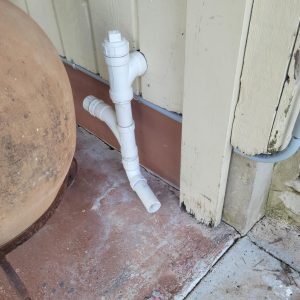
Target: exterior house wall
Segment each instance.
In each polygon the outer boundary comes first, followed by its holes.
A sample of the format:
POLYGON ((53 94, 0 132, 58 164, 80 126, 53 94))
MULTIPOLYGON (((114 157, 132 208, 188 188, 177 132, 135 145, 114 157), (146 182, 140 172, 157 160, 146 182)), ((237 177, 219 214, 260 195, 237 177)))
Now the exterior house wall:
POLYGON ((141 93, 145 99, 161 107, 178 113, 182 112, 185 33, 186 0, 147 1, 143 0, 29 0, 10 0, 31 16, 43 29, 56 47, 60 55, 94 73, 98 73, 104 80, 108 79, 107 71, 102 52, 102 43, 107 34, 108 30, 119 29, 129 41, 132 50, 140 50, 146 55, 148 62, 147 74, 141 78, 141 83, 135 85, 136 93, 141 93))
MULTIPOLYGON (((130 42, 131 50, 142 50, 148 61, 148 72, 134 84, 135 92, 150 102, 168 110, 183 114, 183 123, 181 153, 181 203, 203 223, 217 225, 221 220, 226 189, 227 188, 227 208, 238 207, 239 197, 230 197, 238 190, 242 193, 243 189, 239 180, 246 173, 252 186, 244 200, 259 199, 261 208, 257 214, 248 213, 255 204, 245 205, 244 211, 235 211, 236 216, 244 213, 243 224, 240 231, 247 231, 251 226, 251 222, 264 213, 264 202, 267 194, 266 187, 271 180, 266 180, 263 197, 257 193, 257 178, 270 169, 255 165, 250 171, 244 160, 231 161, 232 145, 249 154, 278 151, 287 145, 300 105, 300 101, 292 97, 296 81, 294 77, 296 62, 294 58, 299 46, 299 20, 300 2, 296 0, 202 0, 62 0, 10 0, 33 18, 45 31, 56 47, 60 55, 107 80, 108 76, 102 53, 102 43, 109 29, 119 29, 130 42)), ((170 157, 168 145, 176 145, 180 148, 181 125, 177 123, 176 142, 167 143, 161 138, 161 149, 165 149, 165 155, 170 157)), ((178 186, 180 157, 175 163, 177 175, 172 177, 173 182, 178 186)), ((154 131, 150 123, 148 130, 153 133, 153 140, 158 141, 159 130, 154 131)), ((145 110, 141 107, 141 123, 144 119, 142 115, 145 110)), ((176 158, 181 149, 176 149, 176 158)), ((228 220, 233 216, 227 213, 228 220)), ((102 138, 102 131, 97 134, 102 138)))
POLYGON ((300 104, 299 97, 294 97, 296 80, 295 69, 298 64, 295 58, 295 54, 299 49, 299 20, 300 2, 296 0, 283 1, 279 0, 269 0, 259 1, 255 0, 253 7, 243 68, 239 100, 235 112, 231 141, 233 146, 250 155, 275 152, 286 147, 290 140, 293 127, 299 112, 300 104))

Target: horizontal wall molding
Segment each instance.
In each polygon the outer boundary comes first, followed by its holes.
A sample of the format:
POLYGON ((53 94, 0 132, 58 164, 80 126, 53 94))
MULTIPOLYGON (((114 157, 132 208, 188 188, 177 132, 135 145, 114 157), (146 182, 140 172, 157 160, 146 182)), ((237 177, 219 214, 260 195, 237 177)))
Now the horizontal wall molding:
MULTIPOLYGON (((173 120, 177 122, 182 123, 182 114, 170 111, 153 103, 148 100, 144 99, 141 95, 138 95, 134 94, 134 100, 135 100, 143 104, 160 113, 173 120)), ((70 66, 75 70, 78 70, 104 84, 109 84, 108 81, 100 77, 100 75, 94 73, 88 70, 72 61, 67 60, 66 58, 61 56, 61 60, 66 64, 70 66)))

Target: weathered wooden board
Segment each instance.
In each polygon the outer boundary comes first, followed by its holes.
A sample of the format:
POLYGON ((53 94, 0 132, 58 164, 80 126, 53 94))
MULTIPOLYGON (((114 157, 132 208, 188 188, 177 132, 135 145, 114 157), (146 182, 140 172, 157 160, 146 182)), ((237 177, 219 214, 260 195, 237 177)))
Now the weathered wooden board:
POLYGON ((26 0, 29 14, 41 27, 46 33, 58 51, 60 55, 65 56, 63 44, 57 22, 56 15, 54 9, 52 0, 26 0))
POLYGON ((149 67, 146 74, 141 78, 143 97, 158 105, 173 111, 182 112, 184 64, 185 35, 186 15, 186 0, 167 0, 163 1, 157 0, 150 1, 138 0, 138 10, 139 38, 141 51, 145 54, 149 67))
POLYGON ((138 94, 142 93, 145 99, 171 111, 182 112, 184 64, 185 32, 186 6, 187 0, 168 0, 164 1, 154 0, 62 0, 11 0, 17 5, 29 13, 44 30, 56 47, 61 55, 81 66, 95 73, 99 73, 104 80, 108 79, 107 67, 103 59, 102 45, 108 30, 119 29, 129 41, 132 50, 141 49, 146 55, 149 68, 141 80, 137 80, 134 86, 134 91, 138 94))
POLYGON ((235 105, 237 100, 239 83, 252 5, 252 1, 230 0, 223 1, 213 0, 200 1, 196 0, 190 0, 187 4, 187 20, 185 57, 183 119, 182 153, 181 172, 181 201, 185 206, 188 212, 194 214, 197 219, 207 224, 217 225, 221 219, 231 151, 230 140, 231 127, 235 105))
POLYGON ((136 4, 134 0, 89 0, 89 3, 91 15, 91 20, 93 31, 93 35, 95 42, 96 54, 98 69, 98 71, 103 79, 108 80, 107 67, 104 60, 102 48, 102 44, 107 35, 108 30, 119 29, 129 42, 132 50, 138 49, 137 30, 136 4))
POLYGON ((294 125, 300 110, 300 95, 296 93, 296 78, 299 85, 299 72, 300 70, 296 71, 296 69, 300 67, 300 36, 299 31, 293 52, 291 56, 288 71, 284 85, 278 108, 273 125, 271 135, 268 146, 268 151, 276 151, 287 146, 291 138, 294 125))
POLYGON ((81 66, 95 73, 97 72, 94 43, 92 35, 92 31, 89 14, 90 15, 88 2, 85 0, 54 0, 54 5, 60 30, 64 44, 65 54, 68 60, 72 60, 81 66))
POLYGON ((231 141, 233 146, 250 155, 275 151, 281 146, 286 127, 292 110, 287 114, 287 118, 283 117, 289 104, 290 92, 286 91, 281 99, 282 88, 286 79, 286 75, 293 50, 296 34, 298 28, 300 9, 300 1, 296 0, 289 0, 285 1, 277 0, 265 0, 263 1, 254 1, 252 16, 249 32, 243 70, 241 80, 241 85, 239 101, 236 109, 231 141), (274 129, 271 135, 273 124, 274 122, 274 129))

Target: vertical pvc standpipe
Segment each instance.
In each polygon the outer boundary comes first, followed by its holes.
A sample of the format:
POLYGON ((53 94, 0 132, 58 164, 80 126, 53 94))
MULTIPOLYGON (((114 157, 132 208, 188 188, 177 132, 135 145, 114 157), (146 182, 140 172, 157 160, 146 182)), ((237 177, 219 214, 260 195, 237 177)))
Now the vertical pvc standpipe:
POLYGON ((138 51, 129 54, 129 42, 121 36, 120 32, 116 31, 109 31, 108 38, 104 41, 103 45, 105 60, 108 67, 110 89, 109 93, 112 100, 115 105, 116 115, 122 158, 122 162, 132 188, 137 194, 149 213, 154 213, 162 206, 148 185, 146 179, 142 176, 139 165, 138 150, 136 144, 134 131, 135 127, 134 121, 132 116, 131 103, 133 96, 132 84, 135 78, 144 74, 147 68, 145 57, 138 51))

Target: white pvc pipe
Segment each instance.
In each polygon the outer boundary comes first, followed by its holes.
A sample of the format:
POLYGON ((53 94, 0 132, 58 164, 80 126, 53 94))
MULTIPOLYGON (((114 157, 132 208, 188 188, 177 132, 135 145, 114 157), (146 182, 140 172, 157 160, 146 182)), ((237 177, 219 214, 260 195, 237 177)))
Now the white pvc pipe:
POLYGON ((153 213, 157 211, 158 211, 161 206, 160 202, 157 199, 157 198, 153 192, 148 185, 146 181, 141 180, 136 183, 136 184, 133 188, 139 197, 149 213, 153 213))
MULTIPOLYGON (((140 95, 135 94, 134 97, 135 100, 162 114, 167 117, 179 123, 182 123, 182 115, 181 113, 173 112, 154 104, 145 99, 140 95)), ((75 63, 71 60, 69 60, 62 56, 60 56, 61 60, 66 64, 70 66, 75 70, 78 70, 87 75, 97 80, 102 83, 107 84, 108 84, 108 81, 104 79, 99 75, 92 72, 75 63)))
POLYGON ((103 44, 105 60, 108 66, 109 79, 110 85, 110 96, 115 105, 116 113, 107 105, 102 101, 92 96, 86 97, 83 102, 83 107, 93 115, 106 123, 115 135, 121 145, 122 162, 131 186, 138 196, 149 213, 155 213, 161 206, 161 204, 147 183, 147 181, 142 175, 140 169, 137 145, 135 139, 135 125, 132 117, 131 102, 133 98, 133 93, 132 84, 136 77, 144 74, 147 68, 147 64, 144 56, 138 51, 129 54, 129 46, 128 41, 124 39, 118 31, 110 31, 108 37, 103 44))
POLYGON ((128 102, 122 103, 116 103, 115 106, 116 113, 118 125, 121 127, 127 127, 131 125, 132 125, 133 121, 131 105, 131 103, 129 100, 128 102))
POLYGON ((95 117, 106 123, 107 125, 112 131, 119 143, 120 143, 120 138, 117 123, 116 117, 115 113, 112 108, 103 101, 93 96, 88 96, 84 99, 83 104, 83 108, 95 117))
POLYGON ((137 146, 136 146, 134 134, 134 123, 130 126, 125 128, 118 126, 115 112, 113 110, 110 106, 93 96, 87 96, 83 102, 83 108, 92 115, 105 122, 112 131, 121 145, 122 161, 124 167, 132 188, 137 194, 149 213, 154 213, 160 208, 161 204, 148 185, 146 179, 142 175, 140 171, 137 146))

